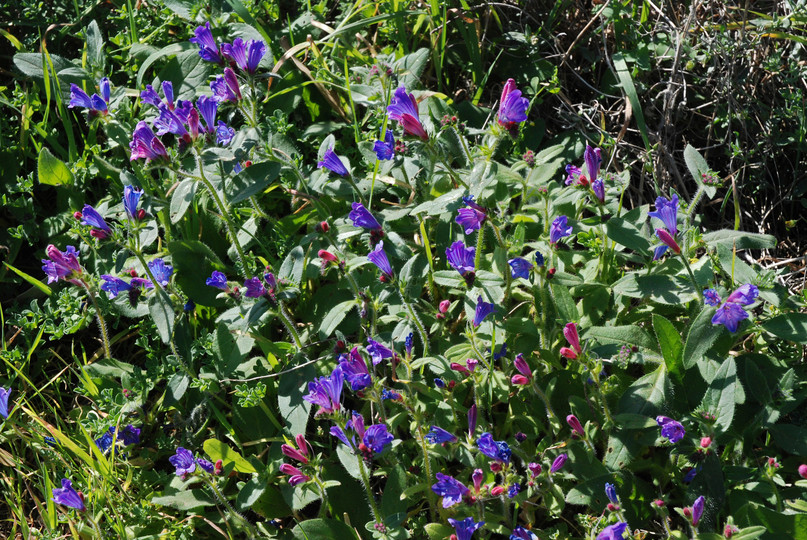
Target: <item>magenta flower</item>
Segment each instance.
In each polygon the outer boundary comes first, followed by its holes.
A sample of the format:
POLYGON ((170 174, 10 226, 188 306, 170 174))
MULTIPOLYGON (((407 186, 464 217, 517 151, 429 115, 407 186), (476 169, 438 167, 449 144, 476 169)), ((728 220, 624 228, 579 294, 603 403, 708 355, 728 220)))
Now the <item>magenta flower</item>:
POLYGON ((477 407, 475 403, 469 408, 467 415, 468 425, 468 434, 471 438, 475 431, 477 424, 477 407))
POLYGON ((71 481, 65 478, 61 480, 62 488, 52 488, 52 500, 56 503, 81 511, 85 510, 84 498, 82 494, 76 491, 72 486, 71 481))
POLYGON ((587 169, 589 181, 593 183, 599 176, 600 167, 602 160, 600 148, 594 148, 587 144, 584 154, 584 160, 587 169))
POLYGON ((239 84, 234 71, 228 67, 224 69, 224 76, 218 76, 210 85, 214 100, 218 102, 231 101, 239 101, 242 97, 239 84))
POLYGON ((436 473, 437 483, 431 486, 432 491, 443 498, 442 503, 443 508, 448 508, 460 503, 465 495, 470 491, 467 487, 452 477, 439 472, 436 473))
POLYGON ((592 183, 592 190, 600 203, 603 204, 605 203, 605 189, 604 182, 600 177, 592 183))
POLYGON ((568 454, 564 453, 556 457, 552 464, 550 468, 550 474, 557 473, 564 466, 568 459, 568 454))
POLYGON ((78 261, 79 252, 72 246, 67 246, 65 252, 61 252, 52 244, 47 246, 46 253, 49 259, 42 259, 43 264, 42 269, 48 277, 48 283, 56 282, 61 279, 77 285, 82 284, 75 278, 82 273, 82 269, 78 261))
POLYGON ((306 475, 301 471, 297 468, 292 465, 284 463, 279 468, 280 472, 284 474, 289 475, 288 481, 291 486, 295 486, 306 481, 310 480, 310 477, 306 475))
POLYGON ((404 87, 400 86, 395 91, 390 104, 387 108, 387 114, 390 119, 398 121, 403 128, 405 134, 414 136, 426 141, 429 137, 420 122, 417 102, 411 93, 407 94, 404 87))
POLYGON ((692 522, 693 526, 697 527, 702 516, 704 510, 705 502, 705 496, 699 496, 693 504, 692 511, 692 522))
POLYGON ((582 425, 580 421, 574 414, 571 414, 566 417, 567 423, 572 429, 576 434, 582 437, 585 437, 585 432, 582 425))
POLYGON ((143 121, 139 121, 132 135, 132 140, 129 145, 131 154, 130 161, 143 158, 149 161, 168 157, 165 147, 158 137, 157 138, 150 127, 143 121))

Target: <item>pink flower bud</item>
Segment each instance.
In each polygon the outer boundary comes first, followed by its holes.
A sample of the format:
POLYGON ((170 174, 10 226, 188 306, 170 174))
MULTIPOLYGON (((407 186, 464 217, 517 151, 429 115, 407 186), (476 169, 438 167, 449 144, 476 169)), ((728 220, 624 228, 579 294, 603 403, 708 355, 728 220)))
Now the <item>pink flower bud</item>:
POLYGON ((712 443, 712 439, 709 437, 702 437, 700 443, 701 448, 706 449, 710 447, 712 443))
POLYGON ((530 379, 529 379, 523 375, 517 374, 518 375, 513 375, 511 379, 511 384, 518 386, 526 386, 530 384, 530 379))
POLYGON ((560 349, 560 355, 568 359, 576 359, 577 357, 577 353, 573 350, 567 347, 564 347, 560 349))
POLYGON ((470 373, 467 367, 463 365, 456 362, 452 362, 449 367, 453 370, 468 374, 469 373, 470 373))
POLYGON ((308 463, 308 459, 296 449, 289 445, 283 444, 281 447, 281 452, 286 456, 292 459, 299 461, 303 463, 308 463))
POLYGON ((807 464, 803 464, 798 467, 798 473, 802 478, 807 479, 807 464))
POLYGON ((304 455, 308 456, 308 444, 304 434, 298 434, 295 438, 299 451, 304 455))
POLYGON ((576 323, 570 322, 564 328, 563 333, 570 345, 575 350, 578 355, 582 353, 582 348, 580 344, 578 332, 576 323))
POLYGON ((502 467, 501 463, 497 462, 494 462, 490 463, 490 470, 495 473, 501 471, 502 467))
POLYGON ((332 263, 339 264, 339 259, 335 255, 326 250, 318 250, 318 257, 323 260, 323 263, 332 263))
POLYGON ((520 352, 516 357, 514 361, 514 366, 525 378, 529 379, 533 376, 530 368, 523 356, 520 352))
POLYGON ((568 424, 576 434, 582 437, 585 437, 585 432, 581 423, 575 415, 571 414, 565 418, 568 424))
POLYGON ((504 491, 504 487, 502 486, 497 486, 493 488, 490 492, 492 496, 497 496, 501 495, 504 491))
POLYGON ((450 306, 450 301, 448 300, 444 300, 439 303, 439 305, 438 309, 441 314, 445 314, 448 310, 450 306))
POLYGON ((660 508, 664 507, 666 503, 663 500, 659 499, 655 499, 652 504, 657 507, 660 508))

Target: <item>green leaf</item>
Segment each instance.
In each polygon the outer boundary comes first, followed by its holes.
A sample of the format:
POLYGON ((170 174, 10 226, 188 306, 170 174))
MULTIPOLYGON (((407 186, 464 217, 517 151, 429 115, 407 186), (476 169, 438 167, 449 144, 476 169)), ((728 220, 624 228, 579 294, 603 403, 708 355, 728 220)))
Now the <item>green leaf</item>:
POLYGON ((302 521, 295 526, 291 531, 295 539, 302 540, 351 540, 357 538, 353 530, 343 522, 332 519, 316 518, 302 521))
POLYGON ((623 218, 613 217, 606 222, 606 233, 608 237, 621 245, 641 254, 649 255, 652 246, 650 242, 642 233, 640 228, 635 225, 633 221, 627 221, 623 218))
POLYGON ((807 455, 807 429, 791 424, 777 424, 768 429, 773 435, 774 442, 782 449, 791 454, 803 456, 807 455))
POLYGON ((787 313, 775 317, 761 324, 762 328, 780 338, 798 343, 807 343, 807 313, 787 313))
POLYGON ((224 270, 224 265, 217 255, 204 243, 194 240, 170 241, 167 246, 172 256, 172 261, 175 267, 175 282, 189 298, 198 304, 206 306, 214 306, 224 303, 216 297, 221 291, 205 284, 206 277, 210 276, 214 270, 224 270))
POLYGON ((190 379, 185 373, 175 373, 168 382, 165 393, 163 404, 165 407, 169 407, 179 402, 186 392, 190 384, 190 379))
POLYGON ((210 461, 215 462, 221 458, 225 467, 230 463, 234 463, 234 470, 241 473, 245 473, 249 474, 257 472, 253 465, 228 445, 216 439, 208 439, 203 444, 203 448, 206 454, 210 457, 210 461))
POLYGON ((303 396, 306 392, 308 383, 316 377, 316 371, 312 365, 308 365, 303 368, 287 372, 280 376, 277 393, 278 405, 281 415, 290 433, 294 434, 301 433, 306 433, 306 426, 312 405, 308 402, 303 400, 303 396))
POLYGON ((648 132, 640 101, 629 70, 626 62, 622 53, 618 52, 611 57, 621 86, 627 97, 631 105, 634 117, 647 150, 651 151, 651 145, 648 136, 648 132))
POLYGON ((5 262, 4 261, 4 265, 22 278, 27 282, 37 288, 43 292, 48 295, 52 295, 52 290, 49 286, 26 273, 5 262))
POLYGON ((390 471, 382 494, 381 505, 380 509, 383 516, 390 516, 397 513, 402 509, 401 496, 406 486, 406 474, 404 470, 400 465, 396 465, 390 471))
POLYGON ((182 511, 187 511, 201 507, 211 506, 216 503, 211 496, 201 489, 196 489, 192 490, 187 490, 177 491, 169 495, 165 495, 151 498, 151 502, 158 505, 170 507, 182 511))
POLYGON ((682 361, 683 351, 683 346, 679 332, 669 320, 657 314, 653 314, 652 317, 653 326, 658 342, 661 353, 668 371, 679 379, 683 376, 683 365, 682 361))
POLYGON ((175 55, 183 51, 188 51, 197 47, 192 43, 184 42, 171 44, 151 54, 142 64, 138 70, 136 88, 140 88, 143 87, 143 79, 147 71, 153 63, 165 57, 175 55))
POLYGON ((614 283, 613 288, 615 294, 642 299, 648 299, 658 303, 677 306, 697 298, 697 293, 689 280, 665 274, 649 275, 634 273, 629 273, 614 283))
POLYGON ((659 414, 669 392, 669 383, 664 365, 659 367, 635 381, 625 392, 620 399, 618 410, 620 414, 627 413, 647 416, 653 418, 659 414))
POLYGON ((166 292, 162 290, 158 290, 149 300, 149 312, 157 328, 159 336, 164 343, 169 343, 173 332, 175 317, 173 306, 170 298, 166 292))
POLYGON ((657 350, 657 343, 646 331, 639 327, 634 325, 629 325, 625 326, 607 326, 591 327, 586 330, 582 336, 586 339, 593 339, 603 343, 613 343, 640 347, 651 350, 657 350))
POLYGON ((688 169, 693 178, 706 195, 711 199, 716 194, 716 187, 704 184, 702 175, 708 173, 710 169, 707 163, 701 154, 692 146, 688 144, 684 150, 684 158, 688 169))
POLYGON ((740 508, 734 513, 735 521, 738 525, 749 527, 764 527, 765 531, 762 537, 766 539, 775 540, 783 539, 794 540, 807 540, 807 514, 786 514, 763 506, 754 502, 749 502, 740 508))
POLYGON ((55 186, 68 184, 72 184, 74 180, 73 174, 67 166, 63 162, 53 155, 47 147, 43 146, 38 157, 38 180, 40 184, 51 185, 55 186))
POLYGON ((232 204, 236 204, 262 192, 278 178, 281 167, 280 163, 272 161, 266 161, 255 163, 248 167, 244 167, 241 172, 236 175, 225 184, 225 193, 228 201, 232 204))
POLYGON ((683 359, 683 365, 685 369, 689 369, 701 360, 719 337, 721 330, 711 323, 711 319, 715 312, 715 307, 705 306, 704 310, 699 314, 693 322, 689 330, 684 348, 683 359))
POLYGON ((564 321, 579 321, 579 314, 573 298, 570 293, 567 287, 556 283, 551 283, 550 286, 555 304, 559 314, 564 321))
POLYGON ((340 303, 335 306, 323 317, 319 330, 320 338, 325 339, 330 336, 350 311, 355 304, 355 299, 351 299, 340 303))
POLYGON ((727 432, 733 420, 735 408, 735 397, 737 382, 735 360, 730 355, 722 364, 709 386, 700 405, 703 409, 716 416, 714 427, 721 433, 727 432))
POLYGON ((772 396, 764 375, 753 360, 745 361, 745 378, 746 384, 750 389, 751 394, 757 399, 759 403, 766 405, 772 403, 772 396))
POLYGON ((775 237, 771 235, 724 229, 704 234, 702 238, 705 243, 711 247, 715 247, 719 245, 724 245, 741 249, 759 249, 774 248, 777 242, 775 237))
POLYGON ((283 262, 277 276, 278 279, 286 279, 297 285, 301 283, 303 274, 305 253, 301 246, 295 246, 289 253, 283 262))
POLYGON ((565 499, 566 503, 571 504, 590 506, 594 507, 598 511, 602 511, 608 502, 604 489, 605 483, 614 483, 618 475, 610 473, 605 475, 601 475, 588 479, 581 483, 576 484, 566 495, 565 499))
POLYGON ((171 198, 170 209, 170 218, 172 223, 176 223, 180 221, 193 201, 198 185, 197 181, 189 178, 186 178, 175 188, 171 198))
POLYGON ((94 67, 100 69, 104 67, 105 63, 105 58, 103 51, 104 41, 97 22, 93 19, 85 30, 87 47, 87 55, 89 63, 94 67))

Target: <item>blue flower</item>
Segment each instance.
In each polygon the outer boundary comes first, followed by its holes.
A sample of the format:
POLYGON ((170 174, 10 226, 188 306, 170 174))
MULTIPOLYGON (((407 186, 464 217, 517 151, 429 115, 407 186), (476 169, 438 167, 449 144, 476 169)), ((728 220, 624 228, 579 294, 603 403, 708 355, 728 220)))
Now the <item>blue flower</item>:
POLYGON ((509 540, 538 540, 538 538, 535 534, 521 526, 516 526, 513 530, 511 536, 510 534, 509 540))
POLYGON ((506 356, 507 352, 507 345, 508 344, 504 343, 499 350, 499 352, 494 352, 494 361, 506 356))
POLYGON ((711 320, 712 324, 722 324, 732 333, 736 332, 741 321, 748 318, 749 314, 739 305, 735 303, 727 301, 717 309, 715 314, 711 320))
POLYGON ((466 247, 463 241, 455 241, 445 252, 448 263, 464 277, 469 274, 474 273, 475 269, 474 263, 475 255, 475 247, 466 247))
POLYGON ((368 342, 367 351, 370 355, 372 359, 373 365, 376 365, 384 359, 393 357, 394 355, 393 351, 376 341, 368 337, 368 342))
POLYGON ((711 288, 703 291, 704 301, 706 305, 713 306, 718 306, 722 301, 718 293, 715 289, 711 288))
POLYGON ((148 266, 155 280, 164 287, 168 286, 173 271, 173 267, 169 265, 166 265, 162 258, 156 258, 148 263, 148 266))
POLYGON ((692 482, 701 469, 700 465, 696 466, 698 467, 694 467, 689 470, 684 476, 682 480, 683 482, 687 484, 691 482, 692 482))
POLYGON ((360 202, 352 202, 352 209, 348 216, 348 217, 353 223, 353 227, 360 227, 372 230, 381 230, 381 225, 374 217, 360 202))
POLYGON ((95 237, 101 239, 105 238, 111 233, 111 229, 107 224, 102 216, 91 206, 85 204, 81 212, 82 218, 81 224, 91 226, 97 228, 90 233, 95 237))
POLYGON ((117 277, 109 275, 101 275, 101 277, 104 281, 99 289, 108 293, 109 298, 114 298, 122 292, 126 292, 132 289, 131 285, 125 281, 117 277))
POLYGON ((215 126, 218 103, 215 99, 203 95, 196 101, 196 106, 201 116, 205 123, 207 132, 212 134, 215 130, 215 126))
POLYGON ((661 427, 661 435, 669 440, 673 444, 682 440, 685 434, 685 429, 681 423, 665 416, 657 416, 656 420, 658 425, 661 427))
POLYGON ((565 172, 567 173, 567 177, 565 181, 565 185, 587 185, 588 180, 581 169, 571 164, 567 164, 565 168, 565 172))
POLYGON ((520 485, 516 483, 515 484, 511 484, 508 488, 507 493, 508 498, 512 499, 516 497, 518 494, 520 490, 520 485))
POLYGON ((387 110, 387 114, 389 119, 398 121, 403 128, 405 134, 415 136, 425 141, 429 138, 419 119, 418 104, 412 93, 407 94, 406 90, 403 86, 399 86, 395 91, 387 110))
POLYGON ((448 521, 455 529, 457 540, 470 540, 477 529, 483 526, 485 522, 475 522, 472 517, 468 517, 460 521, 452 518, 448 518, 448 521))
POLYGON ((759 291, 757 287, 751 284, 744 284, 730 294, 726 301, 742 305, 749 305, 754 303, 759 294, 759 291))
POLYGON ((196 468, 196 462, 191 452, 183 447, 178 447, 175 454, 169 458, 169 462, 175 467, 175 474, 178 476, 183 476, 194 472, 196 468))
POLYGON ((446 430, 432 424, 430 431, 425 435, 424 439, 431 444, 440 444, 448 442, 455 442, 458 438, 446 430))
POLYGON ((216 143, 221 146, 228 146, 236 134, 234 128, 228 127, 223 121, 219 120, 215 131, 216 135, 216 143))
POLYGON ((317 168, 325 168, 341 176, 346 176, 350 173, 339 156, 334 152, 333 147, 329 147, 323 155, 322 160, 317 162, 317 168))
POLYGON ((550 244, 556 244, 560 239, 571 235, 572 231, 572 227, 568 225, 568 219, 566 215, 561 215, 552 222, 550 229, 550 244))
POLYGON ((309 394, 302 397, 307 402, 321 406, 316 414, 332 413, 340 409, 340 405, 341 394, 345 378, 340 366, 337 366, 329 377, 321 377, 308 383, 309 394))
POLYGON ((597 178, 592 184, 592 190, 597 198, 601 204, 605 203, 605 189, 604 182, 601 178, 597 178))
POLYGON ((513 129, 517 123, 524 123, 527 119, 526 111, 529 105, 529 100, 523 97, 521 91, 516 88, 515 82, 512 78, 507 80, 502 92, 498 117, 498 123, 504 126, 509 130, 513 129))
POLYGON ((244 286, 246 290, 245 296, 251 298, 259 298, 266 295, 267 291, 263 284, 262 280, 257 277, 252 277, 244 282, 244 286))
POLYGON ((82 511, 86 510, 83 498, 72 486, 71 481, 65 478, 61 480, 62 488, 52 488, 52 498, 51 500, 58 504, 82 511))
POLYGON ((159 96, 151 84, 148 84, 145 89, 140 92, 140 98, 143 103, 149 104, 155 107, 159 106, 162 102, 159 96))
POLYGON ((9 412, 8 403, 11 389, 7 389, 3 387, 0 387, 0 415, 4 418, 8 418, 9 412))
POLYGON ((388 431, 386 425, 382 424, 374 424, 367 428, 362 438, 363 444, 375 453, 381 453, 385 448, 393 442, 394 438, 388 431))
POLYGON ((210 23, 206 22, 204 26, 198 26, 195 30, 195 37, 189 39, 190 43, 196 43, 200 48, 199 53, 200 57, 206 61, 221 64, 223 60, 219 52, 219 48, 212 35, 210 23))
POLYGON ((520 278, 529 279, 529 274, 533 266, 529 261, 520 257, 516 257, 508 261, 508 263, 511 267, 511 275, 513 279, 520 278))
POLYGON ((540 268, 544 266, 545 262, 544 261, 544 257, 540 252, 536 251, 535 254, 536 266, 540 268))
POLYGON ((196 458, 195 460, 197 465, 206 472, 210 474, 214 474, 215 467, 213 463, 203 458, 196 458))
POLYGON ((556 457, 552 464, 550 468, 550 474, 554 474, 563 468, 568 459, 568 454, 564 453, 556 457))
POLYGON ((104 113, 104 114, 108 112, 107 107, 108 100, 106 101, 96 93, 91 97, 86 94, 81 88, 74 84, 70 84, 70 95, 71 97, 67 108, 80 107, 89 109, 92 111, 104 113))
POLYGON ((444 381, 440 378, 436 378, 433 380, 435 387, 440 388, 445 388, 446 385, 444 381))
POLYGON ((401 394, 383 387, 381 397, 382 400, 391 400, 396 401, 402 399, 401 394))
POLYGON ((224 273, 217 271, 213 271, 210 278, 206 279, 206 285, 214 287, 223 290, 227 290, 228 286, 227 279, 224 273))
POLYGON ((442 503, 443 508, 448 508, 461 502, 463 498, 470 490, 464 484, 452 477, 439 472, 435 474, 438 482, 431 486, 432 491, 443 498, 442 503))
POLYGON ((674 195, 671 199, 667 199, 664 197, 657 197, 655 204, 656 210, 648 213, 649 216, 661 220, 664 224, 668 232, 674 237, 678 233, 677 224, 677 215, 679 204, 678 196, 674 195))
POLYGON ((99 82, 99 88, 101 95, 103 99, 107 104, 110 102, 111 94, 111 83, 109 77, 102 77, 99 82))
POLYGON ((486 217, 486 214, 474 208, 459 208, 457 217, 454 219, 463 229, 466 234, 471 234, 472 232, 481 228, 482 224, 486 217))
POLYGON ((137 428, 130 424, 121 430, 119 437, 119 441, 120 439, 125 447, 132 444, 138 444, 140 441, 140 428, 137 428))
POLYGON ((128 218, 133 220, 138 218, 138 208, 140 200, 143 194, 143 190, 139 188, 129 185, 124 186, 123 204, 128 218))
POLYGON ((405 339, 405 350, 407 355, 411 357, 413 346, 414 335, 411 331, 405 339))
POLYGON ((72 246, 67 246, 65 252, 62 252, 52 244, 46 247, 46 254, 49 259, 41 259, 43 264, 42 269, 48 277, 48 284, 63 279, 77 285, 81 283, 74 277, 83 272, 78 259, 80 252, 72 246))
POLYGON ((143 158, 149 161, 161 158, 167 158, 168 156, 165 147, 159 138, 155 136, 152 130, 145 121, 139 121, 134 131, 129 145, 131 154, 130 161, 143 158))
POLYGON ((481 295, 478 298, 473 324, 474 327, 478 327, 484 320, 487 316, 498 310, 493 303, 488 303, 483 301, 481 295))
POLYGON ((367 258, 382 272, 384 280, 391 281, 394 277, 390 262, 389 261, 386 254, 383 249, 383 241, 379 241, 374 250, 367 254, 367 258))
POLYGON ((625 522, 621 522, 609 526, 604 529, 598 535, 596 540, 623 540, 625 531, 629 525, 625 522))
POLYGON ((477 445, 480 451, 486 456, 499 462, 502 462, 506 464, 510 462, 511 452, 508 444, 503 441, 495 441, 490 433, 484 432, 477 440, 477 445))
POLYGON ((395 149, 395 139, 391 129, 387 129, 383 140, 376 140, 373 147, 373 150, 376 154, 378 160, 389 160, 393 158, 395 149))
POLYGON ((113 440, 114 427, 109 430, 105 432, 102 436, 97 439, 95 439, 95 443, 100 450, 104 453, 111 447, 113 440))
POLYGON ((605 493, 610 502, 615 505, 619 505, 619 502, 614 484, 605 483, 605 493))
POLYGON ((345 378, 353 391, 359 391, 371 385, 372 381, 366 362, 361 356, 357 347, 354 347, 348 355, 341 355, 339 364, 344 374, 345 378))
POLYGON ((250 74, 254 74, 258 66, 266 51, 266 46, 264 42, 260 40, 250 40, 246 43, 240 38, 236 38, 231 45, 227 43, 221 44, 221 51, 227 60, 234 61, 240 69, 250 74))
POLYGON ((693 504, 692 511, 692 522, 693 526, 697 526, 702 516, 704 510, 705 502, 705 496, 699 496, 693 504))

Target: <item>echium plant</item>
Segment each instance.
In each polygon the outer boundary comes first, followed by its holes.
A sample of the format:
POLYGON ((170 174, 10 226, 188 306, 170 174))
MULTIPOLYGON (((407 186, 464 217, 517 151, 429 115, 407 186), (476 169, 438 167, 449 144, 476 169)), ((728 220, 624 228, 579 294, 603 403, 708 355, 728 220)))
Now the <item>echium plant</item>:
MULTIPOLYGON (((306 537, 313 529, 360 537, 571 538, 623 539, 649 530, 668 538, 739 529, 750 539, 757 534, 750 517, 772 501, 781 513, 797 473, 780 471, 774 456, 743 455, 768 440, 752 428, 764 425, 777 442, 778 403, 794 411, 798 385, 770 353, 768 338, 799 322, 784 292, 735 256, 745 246, 769 245, 770 238, 733 231, 703 232, 694 206, 712 191, 694 174, 696 196, 659 195, 654 204, 626 208, 629 176, 608 163, 610 140, 600 148, 573 138, 520 161, 535 91, 510 78, 503 84, 498 109, 469 130, 441 96, 418 90, 415 52, 406 59, 380 54, 374 69, 352 72, 344 59, 345 82, 322 91, 353 125, 322 140, 317 154, 300 152, 274 129, 271 88, 265 82, 271 45, 259 39, 220 39, 227 29, 212 22, 195 27, 190 54, 199 70, 138 88, 128 147, 129 165, 113 195, 75 209, 75 246, 47 246, 42 268, 51 283, 63 280, 86 290, 101 323, 105 355, 127 354, 103 321, 125 317, 158 334, 161 346, 141 336, 136 347, 150 347, 144 369, 108 360, 92 372, 141 383, 145 395, 129 411, 163 423, 138 429, 124 421, 90 441, 103 471, 116 471, 118 449, 147 448, 125 467, 149 469, 153 504, 203 518, 219 532, 223 519, 230 535, 306 537), (744 391, 761 374, 756 362, 782 372, 782 391, 744 391), (722 478, 729 473, 760 496, 751 508, 738 507, 722 478), (357 76, 362 81, 360 105, 348 89, 357 76), (541 163, 541 154, 572 160, 565 168, 554 158, 541 163), (145 384, 145 371, 167 383, 145 384)), ((55 503, 75 509, 101 537, 111 514, 95 512, 67 477, 52 492, 55 503)), ((108 80, 102 79, 96 96, 71 88, 72 104, 114 121, 108 80)), ((329 58, 312 39, 308 44, 323 77, 335 77, 329 58)), ((0 416, 16 421, 8 391, 1 387, 0 416)))

